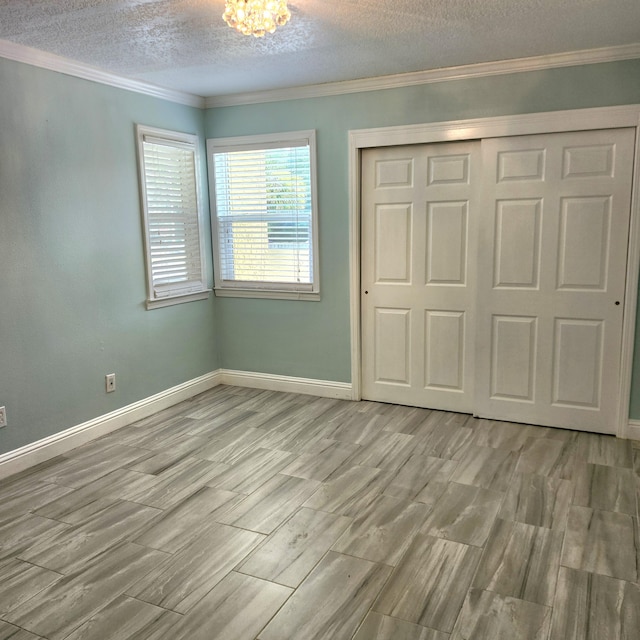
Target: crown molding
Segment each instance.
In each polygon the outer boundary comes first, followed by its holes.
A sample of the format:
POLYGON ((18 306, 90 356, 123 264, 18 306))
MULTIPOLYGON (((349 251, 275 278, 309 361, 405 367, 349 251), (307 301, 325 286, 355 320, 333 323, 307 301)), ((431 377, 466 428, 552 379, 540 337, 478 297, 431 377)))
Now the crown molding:
POLYGON ((0 57, 69 75, 75 77, 142 94, 193 107, 205 108, 205 99, 200 96, 164 88, 103 71, 94 67, 72 60, 68 58, 4 40, 0 39, 0 57))
POLYGON ((205 107, 209 108, 244 105, 289 100, 321 97, 396 88, 447 81, 482 77, 589 64, 603 63, 640 58, 640 42, 634 44, 508 60, 473 64, 354 80, 281 89, 207 97, 205 101, 205 107))

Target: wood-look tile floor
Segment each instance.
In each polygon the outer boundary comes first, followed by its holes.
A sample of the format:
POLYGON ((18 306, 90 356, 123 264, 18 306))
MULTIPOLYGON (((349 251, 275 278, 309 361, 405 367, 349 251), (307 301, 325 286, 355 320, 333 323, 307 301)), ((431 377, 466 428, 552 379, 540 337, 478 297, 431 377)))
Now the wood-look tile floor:
POLYGON ((640 486, 640 444, 604 436, 477 419, 469 416, 368 402, 359 403, 222 386, 0 482, 0 640, 320 640, 640 640, 640 530, 637 523, 640 486))

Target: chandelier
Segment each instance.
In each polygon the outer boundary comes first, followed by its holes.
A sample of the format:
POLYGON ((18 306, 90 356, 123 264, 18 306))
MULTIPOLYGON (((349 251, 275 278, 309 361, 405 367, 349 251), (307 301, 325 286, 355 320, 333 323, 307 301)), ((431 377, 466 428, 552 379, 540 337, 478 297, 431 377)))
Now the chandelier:
POLYGON ((252 35, 256 37, 262 37, 267 33, 273 33, 277 26, 284 26, 292 16, 287 6, 287 0, 226 0, 223 17, 227 24, 245 35, 252 35))

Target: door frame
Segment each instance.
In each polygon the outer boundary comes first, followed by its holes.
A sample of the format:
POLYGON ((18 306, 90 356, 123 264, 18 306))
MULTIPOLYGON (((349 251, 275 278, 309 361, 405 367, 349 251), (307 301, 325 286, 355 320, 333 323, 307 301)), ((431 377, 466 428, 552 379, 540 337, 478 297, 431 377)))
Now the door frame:
POLYGON ((356 130, 349 130, 348 143, 349 147, 350 307, 352 399, 361 400, 361 361, 362 357, 360 291, 361 261, 361 151, 366 148, 472 140, 487 138, 601 129, 634 128, 636 135, 632 187, 630 221, 622 334, 622 350, 620 360, 620 378, 616 418, 616 436, 640 438, 640 427, 629 425, 629 412, 637 304, 640 259, 640 104, 485 118, 356 130))

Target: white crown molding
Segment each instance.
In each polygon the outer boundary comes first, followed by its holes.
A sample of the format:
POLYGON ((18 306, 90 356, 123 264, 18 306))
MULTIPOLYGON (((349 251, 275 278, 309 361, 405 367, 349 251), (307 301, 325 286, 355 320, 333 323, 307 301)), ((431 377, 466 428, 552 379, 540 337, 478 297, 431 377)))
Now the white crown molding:
POLYGON ((24 63, 117 88, 123 89, 181 104, 198 108, 205 108, 205 99, 200 96, 165 88, 106 72, 91 66, 54 54, 0 39, 0 57, 24 63))
POLYGON ((297 99, 312 98, 403 87, 448 81, 580 65, 601 63, 640 58, 640 43, 633 44, 508 60, 473 64, 355 80, 280 89, 208 97, 205 101, 205 108, 211 108, 263 103, 297 99))
POLYGON ((220 370, 216 370, 114 411, 57 433, 0 456, 0 479, 14 474, 59 455, 106 434, 135 422, 217 386, 221 383, 220 370))

